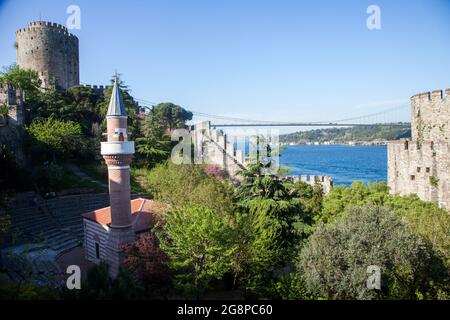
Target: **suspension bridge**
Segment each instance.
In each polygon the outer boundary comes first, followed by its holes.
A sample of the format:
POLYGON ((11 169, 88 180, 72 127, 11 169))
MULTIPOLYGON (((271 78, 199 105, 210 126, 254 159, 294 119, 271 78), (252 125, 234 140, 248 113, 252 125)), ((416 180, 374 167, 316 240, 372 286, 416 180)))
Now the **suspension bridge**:
MULTIPOLYGON (((388 109, 373 113, 340 119, 321 121, 269 121, 252 119, 248 119, 211 114, 190 110, 193 114, 196 122, 207 121, 211 121, 211 127, 216 128, 239 127, 356 127, 379 126, 398 126, 403 127, 411 124, 404 119, 409 119, 409 113, 410 107, 409 102, 388 109)), ((143 99, 135 98, 133 99, 138 102, 140 107, 145 109, 150 112, 153 106, 157 105, 158 103, 143 99)), ((84 83, 80 83, 85 86, 92 87, 84 83)))
MULTIPOLYGON (((207 120, 211 121, 211 127, 216 128, 239 127, 356 127, 379 126, 399 126, 403 127, 411 124, 404 120, 409 117, 410 104, 404 104, 398 106, 370 114, 334 120, 320 121, 292 121, 288 122, 278 121, 269 121, 231 117, 204 113, 191 110, 197 122, 207 120)), ((136 99, 145 109, 150 110, 155 103, 141 99, 136 99)))

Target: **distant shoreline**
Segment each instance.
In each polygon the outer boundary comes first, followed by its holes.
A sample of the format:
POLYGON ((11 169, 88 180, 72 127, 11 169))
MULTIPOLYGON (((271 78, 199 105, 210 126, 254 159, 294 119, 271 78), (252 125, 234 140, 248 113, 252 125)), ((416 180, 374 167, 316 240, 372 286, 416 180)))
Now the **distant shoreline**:
POLYGON ((352 141, 348 142, 310 142, 292 143, 294 142, 288 143, 281 143, 278 145, 283 146, 329 146, 333 145, 352 146, 387 146, 387 145, 389 141, 352 141))
POLYGON ((387 145, 389 141, 393 141, 403 139, 411 138, 411 128, 409 124, 401 124, 399 125, 387 126, 373 125, 365 127, 331 128, 302 131, 281 135, 279 139, 280 145, 333 145, 338 144, 354 146, 355 145, 387 145))

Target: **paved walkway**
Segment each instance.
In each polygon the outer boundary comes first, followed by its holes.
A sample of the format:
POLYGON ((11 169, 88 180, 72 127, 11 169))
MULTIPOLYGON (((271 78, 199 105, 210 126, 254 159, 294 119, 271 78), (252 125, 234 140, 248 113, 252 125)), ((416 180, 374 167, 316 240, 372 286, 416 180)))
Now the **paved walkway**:
POLYGON ((95 183, 102 187, 107 188, 108 188, 108 185, 95 179, 88 175, 84 172, 76 165, 72 163, 70 163, 65 166, 70 170, 70 171, 79 177, 85 180, 87 180, 93 183, 95 183))

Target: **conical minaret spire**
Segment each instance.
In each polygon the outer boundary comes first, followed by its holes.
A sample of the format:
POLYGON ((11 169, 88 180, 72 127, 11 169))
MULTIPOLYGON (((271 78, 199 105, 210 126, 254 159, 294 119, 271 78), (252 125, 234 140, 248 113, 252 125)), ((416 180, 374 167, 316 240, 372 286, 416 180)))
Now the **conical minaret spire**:
POLYGON ((118 77, 117 73, 116 73, 111 97, 107 113, 107 117, 114 116, 124 116, 126 117, 127 115, 125 107, 118 83, 118 77))
POLYGON ((120 265, 122 261, 122 246, 134 239, 134 232, 132 228, 131 206, 130 199, 130 166, 134 152, 134 142, 128 140, 129 136, 127 125, 127 114, 118 82, 117 74, 116 74, 106 118, 107 122, 107 142, 101 142, 101 153, 108 167, 109 191, 110 200, 111 220, 108 240, 106 245, 107 251, 107 261, 110 267, 110 272, 112 276, 116 276, 120 265))

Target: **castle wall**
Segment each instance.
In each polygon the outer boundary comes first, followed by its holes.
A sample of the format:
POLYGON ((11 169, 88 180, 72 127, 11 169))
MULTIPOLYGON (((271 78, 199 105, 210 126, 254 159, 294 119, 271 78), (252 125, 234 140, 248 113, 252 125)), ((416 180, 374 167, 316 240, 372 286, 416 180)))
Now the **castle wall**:
POLYGON ((9 109, 7 116, 0 119, 0 125, 7 125, 22 126, 25 120, 24 107, 24 99, 22 90, 17 90, 11 85, 5 85, 0 87, 0 105, 6 105, 9 109))
POLYGON ((10 85, 3 86, 0 86, 0 105, 5 105, 9 108, 7 116, 0 116, 0 144, 6 145, 15 156, 17 162, 22 163, 26 161, 22 143, 23 143, 23 132, 20 127, 24 124, 25 118, 22 91, 16 89, 10 85))
POLYGON ((450 209, 450 89, 447 89, 445 94, 440 90, 416 95, 411 98, 412 114, 411 112, 412 140, 391 141, 388 145, 388 184, 391 189, 391 193, 404 195, 417 194, 422 200, 436 202, 441 207, 450 209))
POLYGON ((199 164, 203 163, 216 165, 225 170, 230 176, 235 177, 238 172, 245 168, 244 157, 242 150, 235 150, 234 145, 229 139, 229 137, 220 130, 212 129, 208 120, 195 125, 191 133, 196 152, 196 156, 195 163, 199 164))
POLYGON ((300 181, 309 185, 313 187, 317 184, 319 184, 322 186, 323 192, 326 196, 331 190, 334 184, 332 177, 328 176, 305 175, 297 176, 299 175, 295 175, 293 176, 289 176, 285 178, 288 179, 292 181, 293 182, 300 182, 300 181))
MULTIPOLYGON (((214 164, 225 170, 231 177, 240 178, 235 175, 247 165, 244 153, 244 150, 236 149, 234 142, 221 130, 211 128, 209 120, 196 124, 191 132, 194 146, 195 144, 196 156, 196 162, 194 163, 200 164, 204 163, 209 164, 214 164)), ((285 178, 294 181, 303 181, 312 186, 320 182, 322 185, 324 193, 328 194, 333 186, 333 181, 331 177, 327 176, 313 176, 313 175, 308 178, 307 176, 297 176, 287 177, 285 178)))
POLYGON ((412 140, 421 142, 426 141, 437 141, 439 140, 450 141, 450 89, 446 89, 445 93, 441 90, 437 90, 416 95, 411 98, 411 116, 412 140))
POLYGON ((16 32, 16 62, 19 67, 25 69, 31 69, 37 71, 42 82, 42 87, 47 89, 50 85, 53 78, 59 88, 66 89, 79 84, 79 45, 78 38, 68 32, 67 28, 61 25, 54 23, 39 21, 37 22, 32 22, 25 28, 21 29, 16 32))

